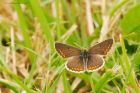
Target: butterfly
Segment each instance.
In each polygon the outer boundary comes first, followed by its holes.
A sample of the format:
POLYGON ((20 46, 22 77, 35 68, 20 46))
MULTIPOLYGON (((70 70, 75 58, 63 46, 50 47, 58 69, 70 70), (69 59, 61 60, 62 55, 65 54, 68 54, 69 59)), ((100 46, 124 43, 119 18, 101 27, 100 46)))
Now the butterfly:
POLYGON ((96 71, 103 67, 104 65, 104 58, 103 60, 102 55, 106 55, 107 53, 110 49, 113 43, 113 39, 109 39, 107 40, 106 40, 90 47, 88 50, 81 50, 75 47, 65 44, 57 42, 55 44, 55 48, 58 53, 64 58, 70 58, 66 64, 66 69, 72 72, 79 73, 87 71, 87 72, 91 72, 96 71))

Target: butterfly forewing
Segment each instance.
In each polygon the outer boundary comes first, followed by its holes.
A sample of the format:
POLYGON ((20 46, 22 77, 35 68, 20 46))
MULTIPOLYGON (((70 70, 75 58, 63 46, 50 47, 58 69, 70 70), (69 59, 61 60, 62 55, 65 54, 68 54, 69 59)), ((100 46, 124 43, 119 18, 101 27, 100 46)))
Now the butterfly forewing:
POLYGON ((64 58, 75 56, 81 55, 80 54, 81 51, 77 48, 64 44, 60 43, 55 43, 55 47, 58 53, 64 58))
POLYGON ((98 55, 91 55, 89 58, 88 62, 87 63, 87 71, 89 72, 99 70, 104 64, 104 60, 102 59, 103 58, 98 55))
POLYGON ((109 50, 111 47, 113 43, 113 39, 109 39, 107 40, 106 40, 100 43, 95 45, 90 48, 88 49, 90 50, 88 50, 90 54, 95 54, 106 55, 109 50))
POLYGON ((79 56, 76 56, 68 60, 67 64, 66 65, 67 70, 74 72, 79 73, 84 71, 84 66, 83 62, 80 58, 79 56))

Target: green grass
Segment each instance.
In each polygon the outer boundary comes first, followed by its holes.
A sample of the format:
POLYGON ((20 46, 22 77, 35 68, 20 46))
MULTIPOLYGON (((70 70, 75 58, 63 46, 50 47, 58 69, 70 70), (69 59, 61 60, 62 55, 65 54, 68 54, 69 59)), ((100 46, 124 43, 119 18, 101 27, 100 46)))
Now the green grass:
POLYGON ((20 93, 24 91, 28 93, 59 93, 78 93, 87 93, 85 92, 94 93, 140 93, 140 73, 139 63, 140 59, 139 46, 140 41, 139 36, 139 29, 140 21, 138 20, 140 15, 139 10, 139 1, 135 0, 123 0, 120 2, 117 0, 112 0, 112 2, 105 0, 100 1, 96 0, 97 2, 93 1, 89 1, 90 7, 90 11, 86 11, 86 4, 85 0, 41 0, 27 0, 23 1, 17 0, 13 0, 13 2, 6 2, 3 0, 0 3, 1 6, 0 11, 1 14, 0 19, 0 42, 3 39, 9 40, 14 37, 14 47, 12 46, 13 42, 8 41, 9 46, 4 46, 1 42, 0 47, 0 91, 3 93, 6 88, 10 93, 20 93), (112 48, 109 52, 105 57, 105 63, 104 67, 99 70, 94 72, 74 73, 66 70, 65 65, 68 59, 63 59, 56 51, 54 46, 55 42, 60 42, 72 45, 81 49, 86 49, 100 41, 102 38, 105 40, 109 38, 113 38, 114 40, 112 48), (94 32, 91 34, 89 34, 88 29, 88 25, 92 25, 94 28, 94 32), (87 15, 91 14, 93 22, 89 24, 87 20, 87 15), (109 17, 108 26, 104 27, 106 25, 102 17, 109 17), (102 27, 108 33, 104 35, 101 35, 102 27), (14 31, 14 36, 11 36, 11 27, 14 31), (14 55, 16 59, 16 64, 14 67, 14 55))

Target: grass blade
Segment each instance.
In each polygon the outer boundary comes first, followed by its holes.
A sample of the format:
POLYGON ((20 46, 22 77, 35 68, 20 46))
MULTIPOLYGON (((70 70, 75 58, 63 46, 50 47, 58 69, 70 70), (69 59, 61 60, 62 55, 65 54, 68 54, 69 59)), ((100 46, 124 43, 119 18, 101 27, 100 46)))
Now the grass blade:
POLYGON ((66 71, 64 70, 62 74, 62 78, 63 82, 64 90, 65 93, 72 93, 72 91, 70 85, 70 84, 66 75, 66 71))

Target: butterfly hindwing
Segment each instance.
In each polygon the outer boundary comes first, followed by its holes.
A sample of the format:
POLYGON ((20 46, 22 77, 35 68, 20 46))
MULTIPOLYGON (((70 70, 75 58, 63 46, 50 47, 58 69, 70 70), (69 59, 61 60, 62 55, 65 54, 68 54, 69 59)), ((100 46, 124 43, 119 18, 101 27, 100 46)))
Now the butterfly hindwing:
POLYGON ((95 54, 106 55, 109 50, 111 47, 113 43, 113 39, 110 39, 106 40, 93 46, 90 48, 88 49, 90 50, 88 50, 90 54, 95 54))
POLYGON ((102 67, 103 67, 104 63, 104 62, 103 58, 98 55, 91 55, 89 58, 88 62, 87 63, 87 71, 90 72, 98 70, 102 67))
POLYGON ((69 71, 79 73, 84 71, 84 66, 83 62, 80 58, 79 56, 74 56, 76 57, 72 57, 71 60, 70 58, 66 64, 67 71, 68 69, 69 71))
POLYGON ((77 48, 73 47, 72 46, 60 43, 55 43, 55 47, 58 53, 64 58, 75 56, 81 55, 80 54, 81 51, 77 48))

